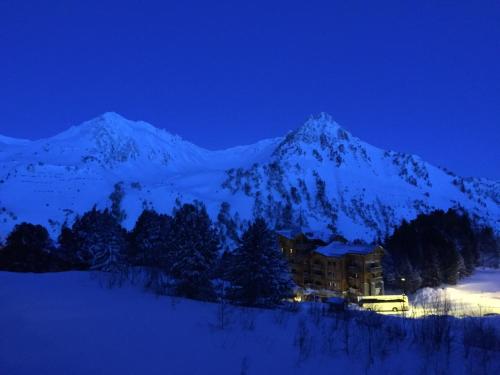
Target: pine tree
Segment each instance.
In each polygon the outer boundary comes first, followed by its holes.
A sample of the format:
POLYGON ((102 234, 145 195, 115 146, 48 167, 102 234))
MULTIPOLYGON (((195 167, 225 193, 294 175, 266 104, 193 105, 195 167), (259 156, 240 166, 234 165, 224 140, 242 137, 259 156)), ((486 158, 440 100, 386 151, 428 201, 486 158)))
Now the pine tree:
POLYGON ((467 276, 467 271, 466 269, 464 260, 462 255, 460 254, 462 253, 458 253, 458 268, 457 266, 458 277, 459 279, 464 277, 467 276))
POLYGON ((145 277, 145 287, 151 289, 156 293, 163 294, 167 292, 170 286, 169 270, 173 260, 173 253, 171 240, 172 236, 172 217, 158 213, 151 209, 147 209, 142 212, 129 236, 129 243, 127 255, 127 261, 130 265, 141 267, 145 277))
POLYGON ((393 257, 395 263, 399 268, 403 264, 402 259, 408 259, 415 271, 422 275, 423 286, 436 286, 444 282, 454 284, 462 277, 470 275, 478 264, 481 247, 480 233, 476 233, 469 216, 465 213, 451 209, 447 211, 437 210, 427 214, 421 214, 409 223, 404 221, 385 242, 385 246, 393 257))
POLYGON ((291 296, 294 285, 291 278, 288 263, 280 251, 277 242, 276 235, 268 227, 265 221, 259 218, 249 226, 242 237, 240 245, 235 251, 231 259, 231 265, 228 274, 232 285, 229 291, 229 297, 236 303, 249 306, 272 306, 280 303, 283 299, 291 296))
POLYGON ((452 285, 456 284, 459 278, 459 254, 456 249, 452 243, 448 243, 446 247, 440 252, 442 274, 444 282, 452 285))
POLYGON ((52 251, 52 242, 45 227, 24 222, 20 224, 17 224, 7 238, 5 247, 0 250, 0 270, 5 270, 19 272, 45 272, 58 270, 60 266, 57 258, 52 251))
POLYGON ((59 253, 61 258, 68 264, 71 269, 78 270, 84 270, 89 268, 89 264, 79 258, 77 248, 76 249, 77 243, 74 234, 71 228, 65 222, 61 228, 60 234, 58 238, 59 248, 59 253))
POLYGON ((147 209, 143 211, 138 218, 134 227, 129 236, 129 244, 127 256, 127 260, 129 264, 136 266, 158 267, 167 270, 172 261, 172 257, 170 253, 171 247, 170 241, 171 237, 171 232, 172 216, 158 214, 156 211, 147 209))
POLYGON ((71 229, 72 234, 70 239, 74 242, 71 246, 76 252, 75 256, 78 261, 87 264, 89 268, 107 271, 113 271, 121 266, 124 262, 123 258, 126 248, 126 232, 119 224, 111 213, 107 209, 103 211, 97 210, 95 205, 92 210, 87 212, 81 217, 77 218, 71 229))
POLYGON ((225 250, 229 250, 231 244, 235 243, 239 240, 237 224, 235 218, 232 217, 230 211, 230 204, 226 202, 221 202, 220 209, 217 218, 217 226, 220 234, 222 246, 225 250))
POLYGON ((439 261, 437 254, 437 252, 433 252, 425 259, 423 268, 421 272, 422 278, 422 286, 427 287, 434 287, 438 286, 443 282, 443 278, 439 261))
POLYGON ((398 280, 398 277, 396 273, 396 269, 392 255, 388 252, 386 251, 382 259, 383 272, 384 282, 386 286, 395 286, 399 284, 400 280, 398 280))
POLYGON ((405 258, 399 261, 401 262, 398 264, 397 279, 396 281, 404 293, 414 292, 415 291, 422 286, 423 281, 421 276, 419 272, 410 264, 409 260, 405 258))
POLYGON ((212 299, 214 296, 214 292, 211 282, 211 274, 214 270, 219 248, 219 237, 207 213, 204 205, 196 201, 194 204, 184 204, 175 211, 172 223, 172 247, 174 259, 169 271, 175 279, 177 294, 190 298, 201 299, 212 299))
POLYGON ((480 262, 482 266, 492 267, 496 268, 500 267, 500 238, 495 238, 494 230, 490 227, 483 227, 477 232, 478 249, 480 256, 480 262))

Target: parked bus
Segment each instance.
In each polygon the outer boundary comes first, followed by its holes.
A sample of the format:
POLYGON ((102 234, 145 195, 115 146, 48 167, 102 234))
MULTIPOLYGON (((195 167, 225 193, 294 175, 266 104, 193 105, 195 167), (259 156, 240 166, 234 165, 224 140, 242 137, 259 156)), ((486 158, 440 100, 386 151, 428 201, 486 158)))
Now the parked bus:
POLYGON ((409 310, 408 297, 405 295, 379 295, 375 296, 358 296, 358 305, 363 308, 370 311, 383 312, 396 312, 407 311, 409 310))

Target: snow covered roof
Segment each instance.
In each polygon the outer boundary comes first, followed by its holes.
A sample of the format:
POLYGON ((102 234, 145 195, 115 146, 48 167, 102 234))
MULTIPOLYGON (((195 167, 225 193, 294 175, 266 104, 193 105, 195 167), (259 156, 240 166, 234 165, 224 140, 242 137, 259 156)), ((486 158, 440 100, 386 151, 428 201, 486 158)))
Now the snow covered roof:
POLYGON ((327 241, 329 236, 326 232, 305 227, 296 227, 293 228, 286 229, 275 231, 280 235, 289 239, 293 239, 299 235, 302 234, 311 240, 318 239, 323 241, 327 241))
POLYGON ((340 242, 335 241, 323 247, 319 247, 315 250, 316 252, 326 256, 341 256, 347 254, 367 254, 372 252, 376 247, 372 245, 347 244, 340 242))

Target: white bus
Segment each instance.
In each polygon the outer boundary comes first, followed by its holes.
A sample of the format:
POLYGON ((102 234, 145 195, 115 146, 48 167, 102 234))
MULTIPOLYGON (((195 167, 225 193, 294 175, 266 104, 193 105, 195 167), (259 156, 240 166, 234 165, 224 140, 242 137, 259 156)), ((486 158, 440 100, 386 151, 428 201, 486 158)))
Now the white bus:
POLYGON ((358 296, 358 304, 360 307, 370 311, 381 312, 396 312, 407 311, 409 310, 408 297, 405 295, 378 295, 376 296, 358 296))

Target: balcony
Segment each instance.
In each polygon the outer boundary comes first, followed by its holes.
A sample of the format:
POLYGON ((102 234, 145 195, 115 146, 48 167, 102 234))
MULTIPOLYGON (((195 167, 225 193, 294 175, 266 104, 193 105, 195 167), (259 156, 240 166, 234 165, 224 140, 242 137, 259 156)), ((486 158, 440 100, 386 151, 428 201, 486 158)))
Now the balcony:
POLYGON ((347 271, 350 273, 359 273, 361 269, 360 268, 359 266, 355 265, 350 265, 347 267, 347 271))

